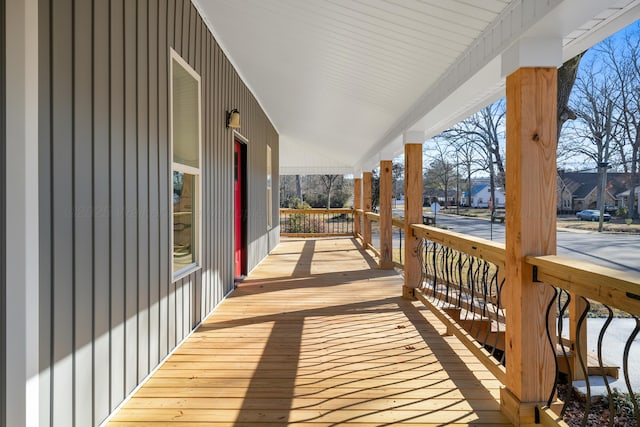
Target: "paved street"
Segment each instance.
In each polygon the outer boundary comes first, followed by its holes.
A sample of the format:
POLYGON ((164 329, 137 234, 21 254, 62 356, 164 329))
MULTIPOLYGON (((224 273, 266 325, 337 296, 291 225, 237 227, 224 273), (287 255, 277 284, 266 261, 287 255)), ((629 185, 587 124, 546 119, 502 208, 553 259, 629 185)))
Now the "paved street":
MULTIPOLYGON (((558 255, 590 262, 612 268, 640 273, 640 235, 601 233, 578 230, 559 229, 557 235, 558 255)), ((444 214, 438 214, 437 219, 437 224, 446 226, 453 231, 502 242, 505 242, 505 224, 491 222, 485 219, 444 214)), ((393 215, 402 215, 403 211, 396 211, 393 215)))

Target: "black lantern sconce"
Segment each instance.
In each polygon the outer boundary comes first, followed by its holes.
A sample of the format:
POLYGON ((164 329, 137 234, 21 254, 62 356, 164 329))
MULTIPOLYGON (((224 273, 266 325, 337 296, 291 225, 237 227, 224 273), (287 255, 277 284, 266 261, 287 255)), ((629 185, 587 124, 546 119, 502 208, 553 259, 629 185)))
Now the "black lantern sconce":
POLYGON ((240 122, 240 112, 236 109, 232 109, 231 111, 227 111, 226 120, 226 127, 229 128, 234 129, 238 129, 241 127, 240 122))

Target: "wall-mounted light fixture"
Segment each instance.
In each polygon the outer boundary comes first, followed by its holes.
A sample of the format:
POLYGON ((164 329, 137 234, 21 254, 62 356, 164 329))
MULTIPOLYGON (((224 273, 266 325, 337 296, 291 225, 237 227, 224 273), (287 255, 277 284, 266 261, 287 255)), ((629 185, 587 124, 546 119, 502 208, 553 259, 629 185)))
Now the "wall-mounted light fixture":
POLYGON ((227 111, 226 122, 226 126, 227 128, 238 129, 241 127, 240 122, 240 112, 236 109, 232 109, 231 111, 227 111))

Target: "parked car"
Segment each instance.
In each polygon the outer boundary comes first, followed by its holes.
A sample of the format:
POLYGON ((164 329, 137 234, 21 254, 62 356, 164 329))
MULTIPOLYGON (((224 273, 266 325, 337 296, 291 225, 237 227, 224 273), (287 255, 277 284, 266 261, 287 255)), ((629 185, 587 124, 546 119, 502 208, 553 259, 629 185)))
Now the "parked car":
POLYGON ((611 214, 612 215, 616 214, 617 210, 618 210, 617 206, 613 205, 605 205, 604 208, 605 213, 611 214))
MULTIPOLYGON (((576 217, 581 220, 594 221, 599 221, 600 215, 600 211, 598 210, 584 210, 576 213, 576 217)), ((603 221, 608 221, 611 219, 611 215, 607 213, 604 213, 603 217, 603 221)))

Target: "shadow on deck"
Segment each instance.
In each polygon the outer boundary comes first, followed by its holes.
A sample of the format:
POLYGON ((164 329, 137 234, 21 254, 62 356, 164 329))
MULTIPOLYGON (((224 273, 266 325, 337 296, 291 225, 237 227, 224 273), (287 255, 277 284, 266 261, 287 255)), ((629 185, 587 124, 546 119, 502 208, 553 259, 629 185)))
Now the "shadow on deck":
POLYGON ((444 336, 445 329, 432 314, 418 303, 400 299, 402 278, 394 272, 372 269, 373 261, 351 238, 327 239, 284 239, 277 249, 249 275, 238 288, 164 364, 111 420, 109 426, 162 426, 320 425, 492 425, 509 424, 499 409, 499 384, 455 337, 444 336))

